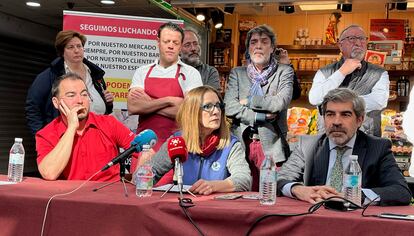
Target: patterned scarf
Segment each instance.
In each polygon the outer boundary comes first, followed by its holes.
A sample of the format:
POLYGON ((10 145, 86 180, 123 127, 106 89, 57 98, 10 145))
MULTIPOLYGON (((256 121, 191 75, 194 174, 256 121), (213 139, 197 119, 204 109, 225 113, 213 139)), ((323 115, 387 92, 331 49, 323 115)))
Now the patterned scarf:
POLYGON ((262 89, 260 88, 268 83, 268 78, 273 75, 277 68, 277 63, 273 56, 271 57, 269 65, 266 67, 260 72, 258 71, 251 61, 249 63, 247 67, 247 73, 252 83, 252 85, 250 89, 250 95, 257 95, 262 96, 264 95, 262 89))

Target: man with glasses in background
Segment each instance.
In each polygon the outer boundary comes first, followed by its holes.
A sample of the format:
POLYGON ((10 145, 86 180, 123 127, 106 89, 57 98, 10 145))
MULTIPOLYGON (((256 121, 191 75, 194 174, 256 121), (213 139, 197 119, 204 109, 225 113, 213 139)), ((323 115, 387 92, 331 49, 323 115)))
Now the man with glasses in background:
MULTIPOLYGON (((386 107, 389 95, 389 77, 387 72, 383 68, 370 63, 364 60, 367 48, 367 37, 361 26, 357 25, 350 25, 341 32, 338 42, 338 46, 342 54, 342 58, 337 62, 328 65, 318 70, 314 77, 311 89, 309 93, 309 102, 318 107, 322 104, 323 98, 329 91, 339 87, 345 87, 354 91, 365 100, 366 108, 365 106, 366 113, 365 120, 361 127, 361 131, 377 136, 381 136, 381 110, 386 107)), ((324 130, 323 119, 319 114, 318 121, 318 132, 323 134, 324 130)))
MULTIPOLYGON (((84 180, 89 178, 103 167, 110 161, 119 154, 119 148, 128 149, 135 136, 130 130, 112 116, 98 115, 90 111, 91 98, 85 82, 78 74, 72 73, 68 73, 54 80, 51 91, 53 105, 61 114, 36 133, 36 144, 38 169, 42 177, 47 180, 65 179, 66 180, 84 180)), ((96 175, 92 180, 99 181, 108 181, 117 179, 119 174, 119 164, 109 169, 96 175)))
POLYGON ((190 65, 199 71, 203 84, 204 85, 208 85, 214 88, 218 91, 221 90, 219 78, 219 74, 216 68, 202 62, 200 58, 201 56, 201 40, 198 34, 194 31, 190 29, 184 29, 184 39, 180 54, 182 61, 187 64, 190 65))

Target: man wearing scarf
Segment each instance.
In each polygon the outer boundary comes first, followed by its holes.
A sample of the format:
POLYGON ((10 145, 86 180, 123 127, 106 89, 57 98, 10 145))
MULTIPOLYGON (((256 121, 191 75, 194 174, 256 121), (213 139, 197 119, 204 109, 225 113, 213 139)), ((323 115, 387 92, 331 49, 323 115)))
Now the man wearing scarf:
MULTIPOLYGON (((312 87, 309 93, 309 102, 313 105, 320 106, 325 95, 330 91, 339 87, 345 87, 354 91, 365 100, 366 108, 365 106, 366 113, 365 120, 360 129, 365 132, 377 136, 381 136, 381 110, 386 107, 389 95, 389 77, 387 72, 381 67, 377 66, 365 61, 364 59, 367 48, 367 38, 363 29, 357 25, 350 25, 342 31, 339 37, 338 45, 342 55, 340 61, 327 66, 318 70, 313 80, 312 87)), ((320 115, 318 118, 318 133, 324 133, 323 119, 320 115)))
POLYGON ((248 65, 234 68, 230 73, 229 79, 224 101, 226 105, 225 110, 227 116, 232 119, 232 131, 239 139, 246 148, 246 156, 249 163, 253 178, 253 182, 252 191, 258 191, 258 183, 259 171, 265 155, 270 155, 276 163, 282 163, 290 153, 286 150, 287 144, 285 138, 287 131, 287 122, 286 117, 287 109, 292 97, 294 71, 289 65, 279 64, 274 57, 274 52, 276 48, 276 37, 271 28, 265 25, 260 25, 250 30, 247 35, 246 42, 246 57, 248 60, 248 65))

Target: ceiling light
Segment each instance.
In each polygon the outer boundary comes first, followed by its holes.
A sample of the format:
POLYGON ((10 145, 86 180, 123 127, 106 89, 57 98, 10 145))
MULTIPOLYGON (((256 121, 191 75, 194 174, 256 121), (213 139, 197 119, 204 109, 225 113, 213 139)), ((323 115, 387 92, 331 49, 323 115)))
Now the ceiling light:
POLYGON ((34 7, 40 7, 41 5, 39 1, 35 1, 31 0, 33 1, 27 1, 26 4, 27 6, 34 7))
POLYGON ((209 9, 201 8, 194 8, 193 11, 196 16, 196 19, 199 21, 204 21, 206 19, 207 11, 209 9))
POLYGON ((102 0, 100 1, 102 4, 111 5, 115 4, 115 1, 113 0, 102 0))
POLYGON ((212 17, 213 23, 215 28, 218 29, 222 27, 223 25, 224 18, 224 14, 220 11, 216 10, 217 11, 212 12, 212 17))
POLYGON ((407 8, 407 2, 397 2, 396 5, 396 9, 399 10, 406 10, 407 8))
POLYGON ((321 10, 333 10, 337 9, 337 4, 323 4, 325 5, 319 4, 315 4, 317 5, 299 5, 299 6, 302 11, 306 11, 321 10))
POLYGON ((352 4, 342 4, 342 12, 352 12, 352 4))
POLYGON ((288 14, 294 13, 295 11, 294 5, 288 5, 290 6, 285 6, 285 13, 288 14))
POLYGON ((202 13, 198 13, 196 17, 198 21, 204 21, 205 19, 205 15, 202 13))

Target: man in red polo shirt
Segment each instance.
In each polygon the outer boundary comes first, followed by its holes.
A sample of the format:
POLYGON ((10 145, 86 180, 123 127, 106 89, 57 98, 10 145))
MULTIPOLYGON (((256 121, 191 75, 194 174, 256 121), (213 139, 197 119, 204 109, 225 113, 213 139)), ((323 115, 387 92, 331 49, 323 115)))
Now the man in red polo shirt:
MULTIPOLYGON (((69 73, 57 79, 52 86, 52 100, 53 104, 60 112, 60 116, 55 119, 36 134, 36 147, 38 155, 37 160, 39 171, 43 178, 47 180, 65 179, 72 180, 82 180, 87 179, 97 172, 110 161, 119 154, 119 148, 129 148, 135 136, 130 130, 112 116, 97 115, 89 111, 90 104, 91 100, 86 86, 81 77, 73 73, 69 73)), ((119 172, 119 164, 113 167, 96 175, 92 180, 104 181, 117 180, 119 172)))

